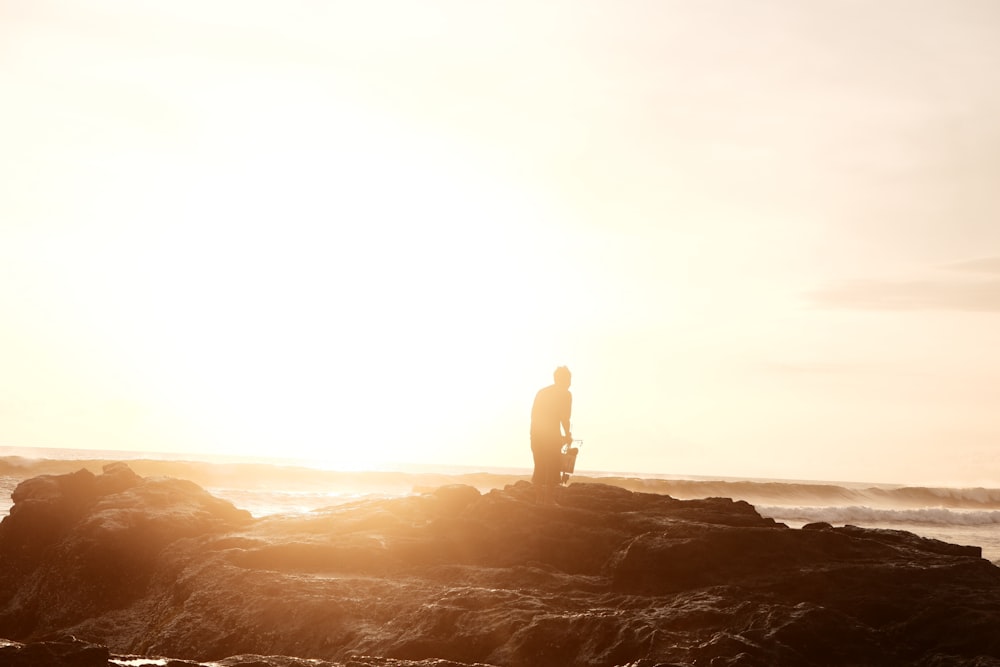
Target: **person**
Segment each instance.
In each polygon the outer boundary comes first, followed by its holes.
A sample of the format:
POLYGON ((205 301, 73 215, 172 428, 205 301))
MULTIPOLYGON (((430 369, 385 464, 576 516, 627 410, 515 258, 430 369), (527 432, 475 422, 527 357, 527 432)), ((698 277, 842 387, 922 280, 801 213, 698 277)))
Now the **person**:
POLYGON ((567 366, 560 366, 553 373, 554 383, 538 391, 534 400, 531 413, 530 440, 534 463, 532 482, 536 490, 536 498, 540 504, 554 504, 555 490, 561 482, 562 446, 571 442, 570 421, 572 405, 572 396, 569 390, 571 383, 571 374, 567 366))

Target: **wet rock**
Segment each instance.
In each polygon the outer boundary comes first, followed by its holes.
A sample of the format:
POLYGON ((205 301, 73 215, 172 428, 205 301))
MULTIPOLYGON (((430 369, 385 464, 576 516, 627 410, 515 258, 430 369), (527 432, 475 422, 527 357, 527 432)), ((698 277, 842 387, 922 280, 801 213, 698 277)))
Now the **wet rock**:
POLYGON ((110 656, 110 652, 106 647, 83 641, 71 636, 67 636, 26 644, 0 642, 0 666, 7 667, 107 667, 110 656))
POLYGON ((14 506, 0 524, 0 555, 4 562, 0 577, 3 605, 0 609, 0 636, 33 637, 66 630, 77 622, 97 618, 111 610, 121 609, 142 596, 150 579, 166 565, 159 559, 163 548, 182 539, 223 532, 251 522, 251 516, 189 482, 170 479, 141 479, 123 464, 113 464, 99 477, 85 470, 66 475, 48 475, 24 481, 13 491, 14 506))
POLYGON ((902 532, 813 524, 799 531, 761 517, 750 504, 720 498, 686 501, 599 484, 570 484, 554 506, 538 506, 527 482, 484 494, 465 486, 447 486, 419 496, 353 503, 302 516, 278 516, 255 520, 188 481, 141 478, 118 464, 96 476, 85 472, 32 479, 15 490, 15 508, 0 526, 0 553, 11 566, 0 573, 0 635, 25 642, 54 631, 69 632, 122 653, 166 656, 196 664, 215 661, 227 667, 545 665, 795 665, 960 665, 1000 659, 1000 570, 981 558, 978 548, 951 545, 902 532))

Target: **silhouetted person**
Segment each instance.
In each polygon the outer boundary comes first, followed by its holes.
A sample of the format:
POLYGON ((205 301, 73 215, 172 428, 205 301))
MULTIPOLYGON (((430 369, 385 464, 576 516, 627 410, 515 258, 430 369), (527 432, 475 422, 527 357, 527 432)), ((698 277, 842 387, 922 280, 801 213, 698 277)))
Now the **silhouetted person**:
POLYGON ((570 430, 570 420, 572 404, 572 396, 569 390, 571 382, 571 373, 567 367, 561 366, 554 371, 554 384, 541 389, 535 396, 531 416, 530 438, 534 462, 532 481, 536 488, 537 499, 540 503, 547 504, 554 502, 554 493, 561 480, 561 472, 562 462, 561 451, 564 444, 572 442, 570 430))

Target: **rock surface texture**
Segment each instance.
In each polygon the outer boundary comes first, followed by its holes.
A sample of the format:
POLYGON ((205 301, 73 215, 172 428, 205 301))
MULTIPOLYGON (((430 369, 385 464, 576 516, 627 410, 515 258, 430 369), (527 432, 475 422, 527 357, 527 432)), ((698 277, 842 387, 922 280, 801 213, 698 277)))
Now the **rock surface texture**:
POLYGON ((33 478, 16 487, 13 509, 0 525, 0 637, 0 665, 142 664, 135 656, 171 656, 170 666, 215 661, 226 666, 303 666, 622 665, 633 666, 1000 665, 1000 569, 980 557, 979 548, 952 545, 903 532, 817 525, 795 530, 761 517, 750 505, 721 498, 685 501, 598 484, 573 484, 563 490, 557 506, 537 506, 527 482, 484 494, 465 486, 448 486, 424 495, 343 505, 310 514, 257 519, 184 480, 139 477, 121 463, 97 475, 86 471, 33 478))

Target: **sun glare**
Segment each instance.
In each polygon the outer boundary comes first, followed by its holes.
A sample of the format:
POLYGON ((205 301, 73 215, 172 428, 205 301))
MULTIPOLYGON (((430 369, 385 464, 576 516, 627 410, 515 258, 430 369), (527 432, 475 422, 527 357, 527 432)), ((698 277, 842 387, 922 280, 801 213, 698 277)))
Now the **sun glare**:
POLYGON ((259 146, 191 168, 189 163, 155 166, 172 172, 171 191, 130 193, 133 204, 151 195, 159 206, 143 212, 172 222, 157 232, 118 240, 129 256, 95 242, 89 257, 94 265, 118 266, 118 271, 92 271, 77 290, 89 296, 91 322, 98 330, 119 332, 109 353, 142 387, 146 403, 162 406, 182 422, 177 448, 203 447, 262 456, 294 456, 319 461, 327 467, 357 468, 413 459, 413 446, 452 458, 451 445, 510 399, 515 378, 533 357, 550 294, 539 285, 553 282, 537 249, 543 213, 524 195, 477 170, 467 154, 443 151, 441 144, 354 126, 349 144, 338 143, 336 132, 315 143, 293 133, 281 145, 259 146))

